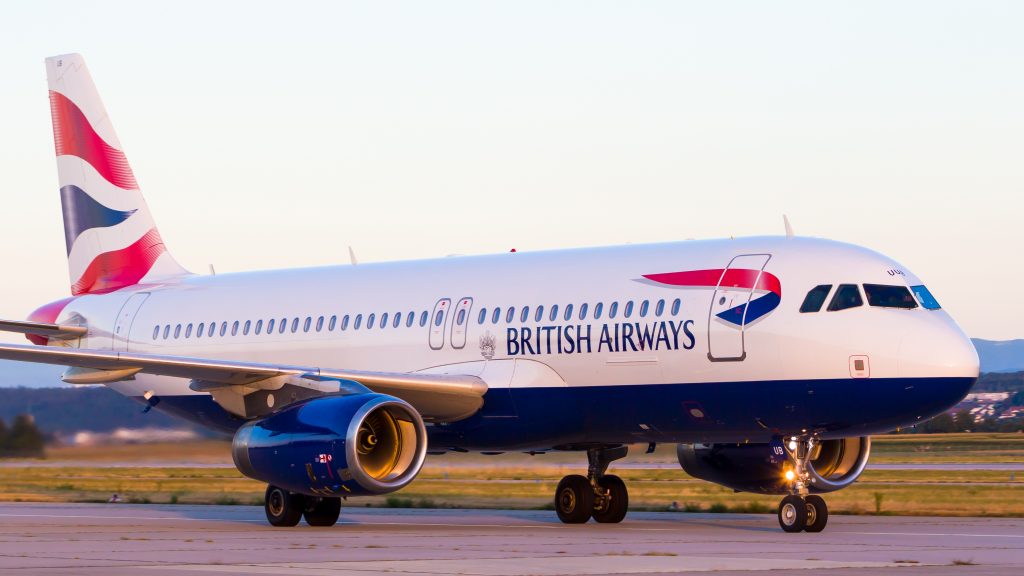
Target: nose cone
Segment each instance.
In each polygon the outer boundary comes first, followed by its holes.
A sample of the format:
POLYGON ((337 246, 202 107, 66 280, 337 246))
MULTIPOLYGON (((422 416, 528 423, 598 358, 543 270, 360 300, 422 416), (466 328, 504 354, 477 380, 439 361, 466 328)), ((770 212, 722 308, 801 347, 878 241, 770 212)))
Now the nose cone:
POLYGON ((898 361, 900 379, 904 382, 903 406, 909 416, 913 412, 914 422, 920 422, 950 409, 964 398, 978 378, 980 365, 977 352, 970 340, 949 316, 940 312, 916 316, 922 320, 915 323, 904 333, 898 361))
POLYGON ((924 378, 962 378, 977 379, 980 371, 980 362, 976 349, 971 341, 948 315, 941 312, 923 322, 917 323, 904 334, 899 355, 899 373, 901 377, 924 378))

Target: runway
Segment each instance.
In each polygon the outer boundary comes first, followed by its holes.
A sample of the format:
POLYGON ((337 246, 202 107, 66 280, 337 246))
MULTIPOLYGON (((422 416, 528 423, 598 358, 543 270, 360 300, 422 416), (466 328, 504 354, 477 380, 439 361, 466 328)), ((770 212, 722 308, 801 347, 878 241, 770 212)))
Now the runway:
POLYGON ((0 503, 0 573, 7 575, 203 575, 248 574, 295 576, 398 574, 405 576, 460 574, 487 576, 698 573, 739 574, 755 571, 841 569, 840 575, 890 574, 895 567, 908 574, 1006 574, 1024 571, 1024 519, 833 516, 824 534, 786 534, 779 530, 774 515, 704 514, 658 512, 632 513, 622 525, 561 525, 550 511, 343 509, 342 523, 332 528, 275 529, 265 524, 262 507, 218 506, 0 503))

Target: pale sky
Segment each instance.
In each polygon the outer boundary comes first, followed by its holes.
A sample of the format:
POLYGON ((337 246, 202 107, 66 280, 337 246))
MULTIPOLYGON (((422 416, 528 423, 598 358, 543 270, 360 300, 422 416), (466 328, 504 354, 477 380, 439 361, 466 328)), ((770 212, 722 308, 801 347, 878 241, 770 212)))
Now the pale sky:
POLYGON ((0 151, 2 195, 0 318, 22 318, 39 305, 69 293, 43 58, 73 51, 84 54, 167 245, 184 266, 204 274, 212 262, 219 272, 346 263, 350 244, 363 262, 477 253, 783 233, 782 214, 787 213, 797 233, 865 245, 893 257, 920 276, 971 336, 992 339, 1024 338, 1024 312, 1015 293, 1024 282, 1019 252, 1024 245, 1024 3, 1016 2, 515 2, 23 2, 4 5, 0 41, 0 151))

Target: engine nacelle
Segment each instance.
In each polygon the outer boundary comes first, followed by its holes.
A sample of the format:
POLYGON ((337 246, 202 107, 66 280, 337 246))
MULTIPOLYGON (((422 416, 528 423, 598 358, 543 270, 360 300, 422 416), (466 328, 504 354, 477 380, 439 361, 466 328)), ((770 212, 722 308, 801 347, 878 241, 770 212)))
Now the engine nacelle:
POLYGON ((383 494, 399 490, 413 480, 421 468, 426 455, 427 436, 423 420, 412 406, 397 398, 380 394, 357 394, 319 397, 297 403, 265 418, 246 423, 235 434, 232 445, 233 460, 239 471, 248 477, 307 495, 354 495, 383 494))
MULTIPOLYGON (((738 491, 768 494, 788 494, 788 483, 783 476, 789 463, 773 458, 772 448, 767 444, 723 444, 701 445, 679 444, 677 448, 678 459, 684 471, 693 477, 725 486, 738 491)), ((809 490, 813 493, 825 493, 845 488, 854 482, 865 469, 870 453, 870 437, 852 437, 848 438, 822 441, 813 448, 809 467, 810 479, 809 490)))

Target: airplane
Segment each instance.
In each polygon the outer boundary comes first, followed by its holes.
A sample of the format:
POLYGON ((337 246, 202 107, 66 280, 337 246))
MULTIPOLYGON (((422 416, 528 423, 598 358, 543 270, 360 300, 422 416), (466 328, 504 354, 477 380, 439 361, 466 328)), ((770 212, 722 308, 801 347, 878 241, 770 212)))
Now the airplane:
POLYGON ((273 526, 335 525, 344 498, 391 493, 414 481, 428 453, 577 451, 587 458, 586 473, 563 477, 554 494, 555 513, 565 524, 622 522, 628 511, 628 487, 608 468, 634 445, 676 444, 681 469, 694 477, 741 491, 783 496, 776 515, 784 532, 820 532, 829 518, 823 494, 848 487, 862 474, 870 456, 871 435, 914 425, 951 408, 967 394, 980 373, 974 346, 921 280, 896 261, 863 247, 829 240, 780 236, 496 254, 398 262, 354 265, 210 275, 190 274, 166 248, 81 55, 69 54, 46 59, 49 91, 72 296, 41 306, 25 320, 1 321, 0 329, 25 334, 32 344, 1 344, 0 358, 66 366, 62 381, 80 385, 103 384, 145 405, 231 435, 233 461, 242 474, 266 483, 265 513, 273 526))

